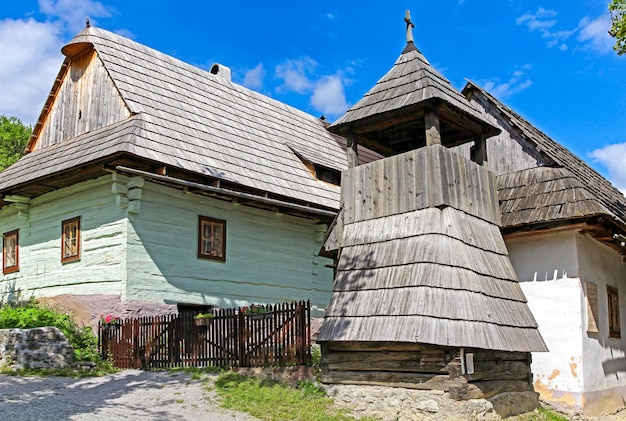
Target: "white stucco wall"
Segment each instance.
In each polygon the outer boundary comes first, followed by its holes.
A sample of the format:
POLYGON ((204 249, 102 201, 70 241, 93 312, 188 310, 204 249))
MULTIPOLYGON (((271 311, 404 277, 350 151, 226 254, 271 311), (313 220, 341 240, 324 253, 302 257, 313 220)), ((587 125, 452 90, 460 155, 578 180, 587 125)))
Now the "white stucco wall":
POLYGON ((546 399, 572 407, 582 408, 584 387, 583 376, 583 348, 581 331, 583 318, 582 309, 583 295, 580 282, 577 276, 578 260, 576 250, 576 232, 560 232, 545 235, 505 238, 511 260, 528 301, 529 306, 534 315, 549 352, 532 354, 532 368, 535 389, 546 399))
POLYGON ((586 236, 578 235, 577 242, 580 280, 586 282, 591 282, 597 285, 598 306, 597 333, 588 333, 584 328, 583 333, 583 357, 585 361, 584 372, 584 389, 587 395, 587 401, 590 406, 586 413, 600 413, 609 411, 616 407, 621 407, 626 400, 626 264, 618 252, 586 236), (608 327, 608 314, 607 285, 618 288, 620 307, 620 325, 622 329, 621 338, 609 338, 608 327))
POLYGON ((609 338, 606 285, 618 287, 620 300, 622 332, 626 326, 626 266, 618 252, 589 237, 573 231, 564 231, 555 233, 505 237, 512 262, 529 305, 538 323, 540 331, 549 349, 549 353, 533 353, 532 367, 535 388, 547 401, 592 415, 611 412, 623 407, 626 397, 626 333, 619 339, 609 338), (584 287, 585 281, 597 284, 598 307, 598 333, 587 333, 587 306, 584 287))

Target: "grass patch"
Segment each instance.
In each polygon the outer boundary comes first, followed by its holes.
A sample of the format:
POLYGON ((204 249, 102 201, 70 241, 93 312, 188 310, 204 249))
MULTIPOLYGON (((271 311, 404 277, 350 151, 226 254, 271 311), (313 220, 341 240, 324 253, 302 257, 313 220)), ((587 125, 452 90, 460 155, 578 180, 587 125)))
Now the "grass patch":
POLYGON ((520 415, 511 418, 512 420, 517 421, 570 421, 570 419, 556 411, 552 410, 551 408, 542 406, 540 405, 536 412, 520 415))
POLYGON ((217 393, 221 398, 223 407, 230 409, 246 412, 262 420, 282 421, 293 420, 343 421, 354 420, 347 410, 333 408, 333 400, 325 396, 325 393, 311 382, 302 382, 295 389, 276 382, 243 376, 233 373, 226 373, 219 376, 215 383, 217 393))
POLYGON ((569 419, 563 415, 549 408, 544 407, 539 405, 538 411, 540 418, 537 420, 544 421, 569 421, 569 419))

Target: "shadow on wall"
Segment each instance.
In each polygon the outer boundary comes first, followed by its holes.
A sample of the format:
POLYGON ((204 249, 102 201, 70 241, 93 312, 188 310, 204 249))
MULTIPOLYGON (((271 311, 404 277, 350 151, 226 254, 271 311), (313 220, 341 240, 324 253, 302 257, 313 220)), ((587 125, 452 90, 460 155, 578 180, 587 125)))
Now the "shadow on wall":
POLYGON ((12 281, 7 281, 5 285, 0 293, 0 307, 7 303, 15 303, 19 301, 24 299, 21 289, 16 289, 16 280, 12 281))
POLYGON ((613 374, 622 373, 626 374, 626 356, 621 358, 617 358, 609 360, 602 362, 602 365, 605 376, 613 374))

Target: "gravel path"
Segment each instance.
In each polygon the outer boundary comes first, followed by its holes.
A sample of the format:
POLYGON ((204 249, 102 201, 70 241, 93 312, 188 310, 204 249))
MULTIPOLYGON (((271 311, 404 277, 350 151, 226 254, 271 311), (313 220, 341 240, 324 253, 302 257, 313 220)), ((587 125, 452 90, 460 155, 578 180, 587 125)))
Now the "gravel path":
POLYGON ((135 370, 126 370, 119 373, 96 378, 74 379, 58 377, 27 377, 0 375, 0 420, 43 420, 47 421, 66 420, 105 420, 109 421, 122 420, 200 420, 223 421, 251 421, 256 419, 248 415, 223 409, 217 404, 215 392, 206 389, 203 385, 207 380, 212 381, 216 378, 205 374, 202 380, 191 380, 191 373, 162 371, 158 372, 150 372, 135 370))

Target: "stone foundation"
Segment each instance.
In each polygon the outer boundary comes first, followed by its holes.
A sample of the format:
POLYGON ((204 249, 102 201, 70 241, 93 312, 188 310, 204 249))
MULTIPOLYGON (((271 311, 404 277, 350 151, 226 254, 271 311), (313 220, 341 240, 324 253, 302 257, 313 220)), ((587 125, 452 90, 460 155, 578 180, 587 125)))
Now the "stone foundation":
POLYGON ((385 421, 397 420, 402 421, 444 421, 473 420, 494 421, 518 414, 533 411, 537 406, 537 400, 538 394, 534 392, 520 392, 499 394, 489 399, 473 399, 462 401, 451 399, 448 393, 440 390, 420 390, 374 386, 340 385, 328 385, 323 387, 329 396, 334 399, 336 406, 352 409, 355 415, 379 418, 385 421))
POLYGON ((31 329, 0 329, 0 366, 14 369, 33 368, 42 369, 63 368, 73 363, 74 351, 64 334, 57 327, 40 327, 31 329))

